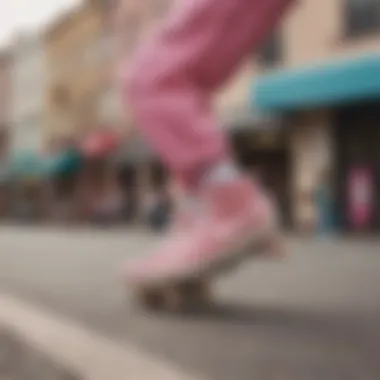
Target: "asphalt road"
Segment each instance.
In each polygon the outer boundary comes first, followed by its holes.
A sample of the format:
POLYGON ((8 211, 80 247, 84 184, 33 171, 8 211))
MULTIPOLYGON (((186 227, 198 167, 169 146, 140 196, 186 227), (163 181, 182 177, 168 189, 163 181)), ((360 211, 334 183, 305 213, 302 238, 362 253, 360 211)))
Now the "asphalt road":
POLYGON ((19 229, 2 227, 0 231, 0 285, 3 290, 35 302, 77 320, 121 342, 126 341, 175 363, 184 369, 214 380, 323 380, 378 380, 380 376, 380 241, 331 241, 291 240, 290 245, 293 255, 289 260, 279 263, 251 262, 215 283, 215 306, 204 312, 184 315, 152 314, 137 309, 119 280, 118 271, 123 258, 142 254, 152 246, 157 238, 140 232, 73 230, 65 232, 53 230, 19 229))

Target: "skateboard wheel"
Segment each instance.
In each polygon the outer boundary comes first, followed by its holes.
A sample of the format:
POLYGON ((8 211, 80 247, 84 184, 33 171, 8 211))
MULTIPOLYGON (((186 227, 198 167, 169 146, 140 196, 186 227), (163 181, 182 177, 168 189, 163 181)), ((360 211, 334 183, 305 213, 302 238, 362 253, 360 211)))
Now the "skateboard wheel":
POLYGON ((144 308, 153 309, 158 309, 162 308, 163 304, 163 300, 162 295, 158 290, 148 289, 142 289, 138 291, 136 296, 138 303, 142 304, 144 308))
POLYGON ((211 296, 210 285, 210 284, 204 281, 200 281, 195 283, 191 285, 190 284, 191 288, 190 290, 194 299, 200 302, 204 303, 210 301, 211 296))
POLYGON ((199 307, 210 303, 211 297, 210 284, 205 281, 197 280, 199 281, 188 282, 190 283, 183 284, 182 289, 182 295, 184 302, 184 306, 190 309, 192 308, 195 309, 199 307))

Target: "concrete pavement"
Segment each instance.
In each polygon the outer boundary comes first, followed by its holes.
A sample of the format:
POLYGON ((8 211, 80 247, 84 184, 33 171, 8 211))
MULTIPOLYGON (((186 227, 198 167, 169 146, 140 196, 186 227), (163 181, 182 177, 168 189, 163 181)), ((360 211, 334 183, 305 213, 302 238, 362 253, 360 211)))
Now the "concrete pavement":
POLYGON ((120 379, 191 380, 201 380, 201 377, 188 376, 172 364, 158 360, 153 356, 138 350, 131 345, 117 343, 55 313, 48 313, 42 308, 38 308, 24 301, 18 300, 11 296, 1 295, 0 300, 0 372, 15 380, 93 380, 120 379))
POLYGON ((295 240, 291 242, 293 256, 289 261, 282 263, 251 262, 217 282, 215 289, 216 306, 206 312, 195 315, 177 316, 146 313, 134 307, 129 296, 115 275, 124 257, 141 254, 155 243, 156 238, 140 232, 77 230, 66 232, 54 230, 3 228, 0 232, 0 285, 3 290, 78 322, 122 345, 132 345, 191 373, 198 373, 204 378, 225 380, 278 379, 306 380, 323 379, 378 379, 380 375, 378 356, 380 349, 380 304, 377 293, 380 288, 380 241, 321 241, 295 240))

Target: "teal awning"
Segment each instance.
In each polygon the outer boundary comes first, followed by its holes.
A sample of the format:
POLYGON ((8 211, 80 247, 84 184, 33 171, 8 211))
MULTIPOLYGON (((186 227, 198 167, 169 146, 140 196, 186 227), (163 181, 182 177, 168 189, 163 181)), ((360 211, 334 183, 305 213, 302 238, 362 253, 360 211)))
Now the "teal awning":
POLYGON ((47 175, 54 175, 67 174, 72 173, 76 171, 80 168, 82 161, 82 157, 75 149, 71 149, 66 151, 62 152, 55 156, 48 159, 45 165, 45 168, 47 175))
POLYGON ((252 91, 252 104, 263 111, 279 112, 343 104, 356 101, 380 98, 380 54, 374 54, 367 56, 337 61, 333 63, 307 68, 282 72, 260 78, 254 83, 252 91))
POLYGON ((0 182, 4 182, 10 180, 36 179, 40 179, 57 175, 71 173, 79 169, 82 161, 81 156, 74 150, 68 150, 51 157, 42 156, 35 152, 23 151, 25 152, 18 152, 11 156, 7 163, 0 167, 0 182))
POLYGON ((9 161, 9 170, 13 179, 34 178, 39 178, 44 176, 46 171, 46 160, 38 154, 34 152, 25 151, 24 152, 17 153, 12 156, 9 161))

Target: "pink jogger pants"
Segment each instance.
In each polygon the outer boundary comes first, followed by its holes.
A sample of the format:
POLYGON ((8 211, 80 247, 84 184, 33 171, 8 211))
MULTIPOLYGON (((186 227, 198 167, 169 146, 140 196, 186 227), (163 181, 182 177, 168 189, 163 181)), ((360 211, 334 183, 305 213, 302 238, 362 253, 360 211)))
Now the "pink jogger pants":
POLYGON ((253 55, 269 34, 287 7, 294 0, 178 0, 167 18, 152 37, 138 51, 131 63, 125 85, 126 97, 133 111, 133 115, 141 132, 176 176, 186 185, 190 185, 193 176, 213 163, 228 157, 229 149, 227 141, 212 113, 212 94, 234 71, 246 56, 253 55))

